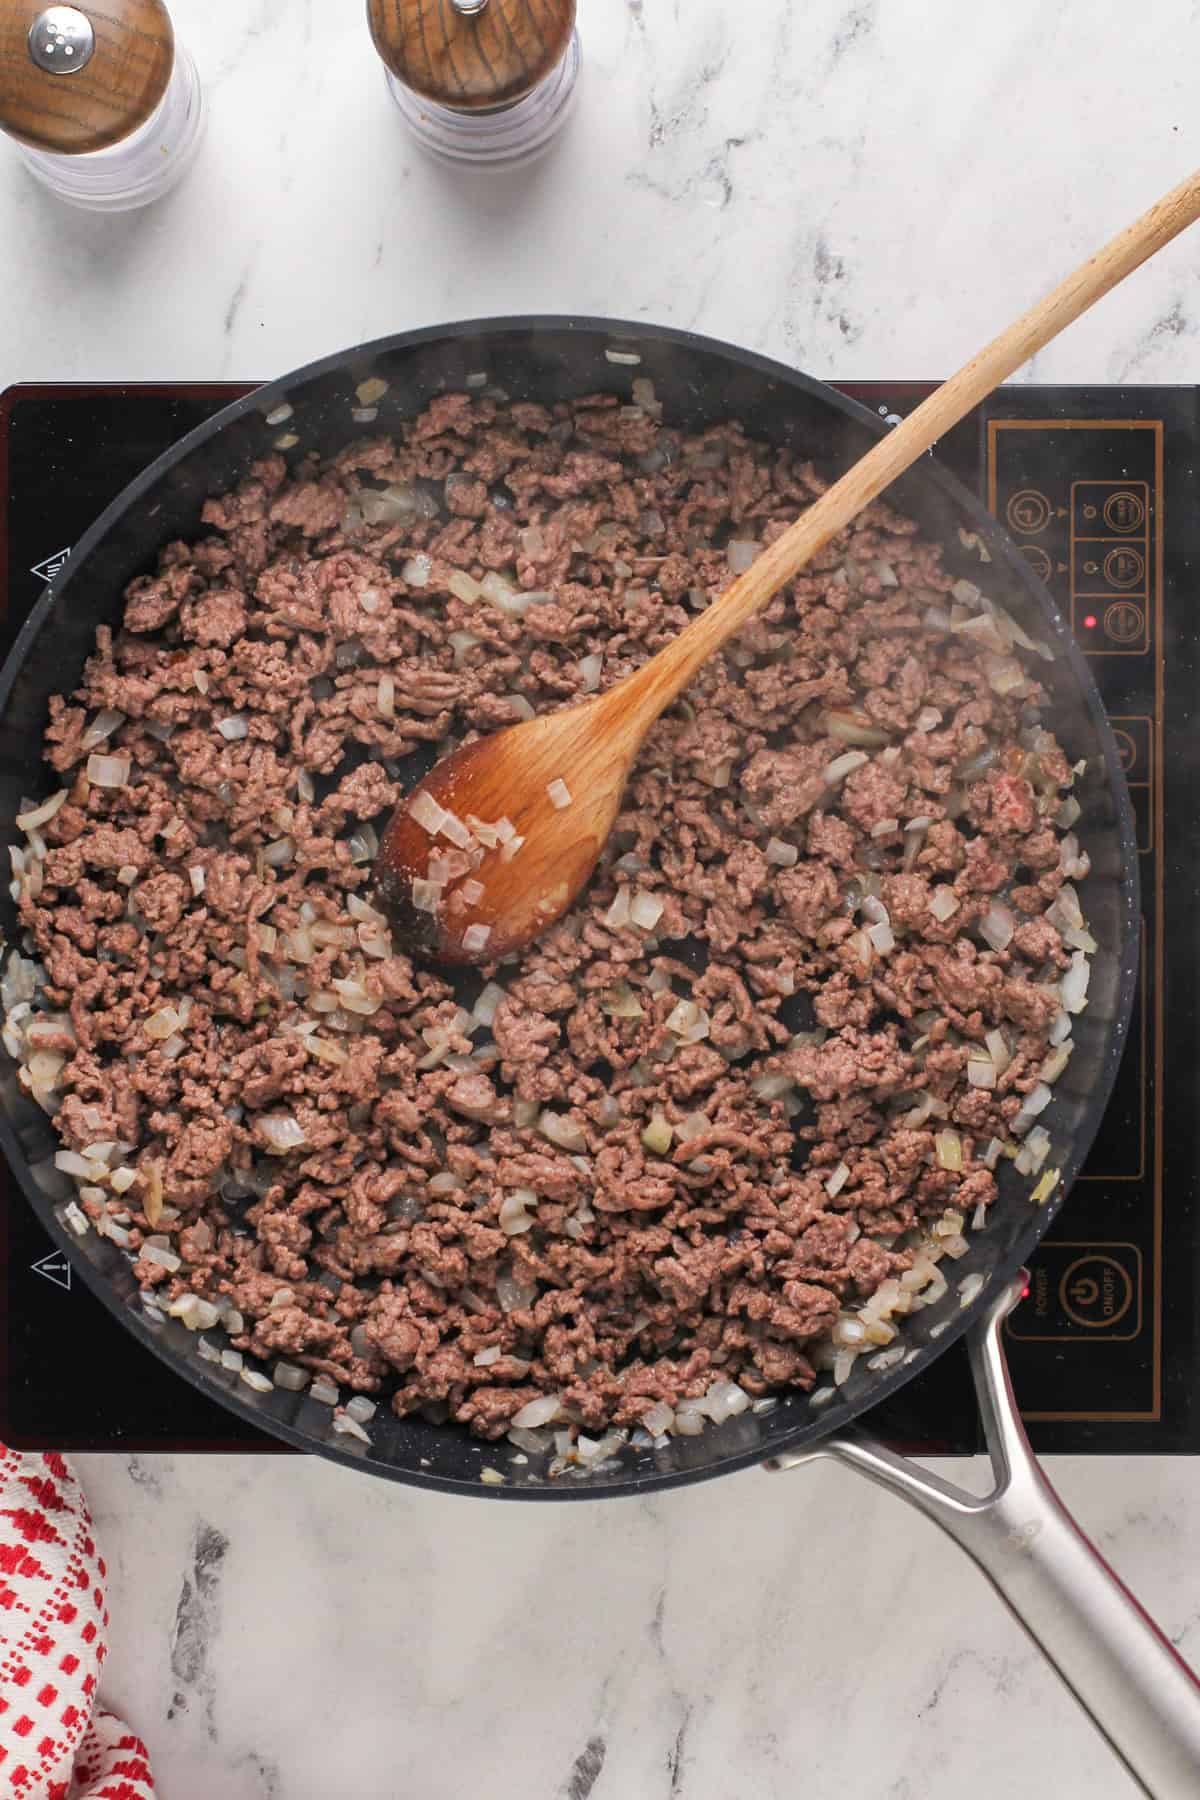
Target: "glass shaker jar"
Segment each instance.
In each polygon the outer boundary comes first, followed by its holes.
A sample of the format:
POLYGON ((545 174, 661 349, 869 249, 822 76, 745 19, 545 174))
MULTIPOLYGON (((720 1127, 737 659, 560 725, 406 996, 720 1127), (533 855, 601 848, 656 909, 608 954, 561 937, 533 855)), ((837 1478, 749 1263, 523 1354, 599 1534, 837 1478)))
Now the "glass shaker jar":
POLYGON ((193 60, 175 40, 171 19, 161 0, 104 0, 103 6, 40 6, 25 0, 0 0, 0 128, 14 140, 18 153, 35 176, 63 200, 93 211, 125 211, 150 203, 173 187, 190 165, 201 139, 203 121, 201 93, 193 60))
POLYGON ((389 87, 401 114, 422 147, 442 161, 458 167, 508 168, 528 161, 544 152, 565 121, 581 67, 575 0, 368 0, 368 19, 375 46, 386 67, 389 87))

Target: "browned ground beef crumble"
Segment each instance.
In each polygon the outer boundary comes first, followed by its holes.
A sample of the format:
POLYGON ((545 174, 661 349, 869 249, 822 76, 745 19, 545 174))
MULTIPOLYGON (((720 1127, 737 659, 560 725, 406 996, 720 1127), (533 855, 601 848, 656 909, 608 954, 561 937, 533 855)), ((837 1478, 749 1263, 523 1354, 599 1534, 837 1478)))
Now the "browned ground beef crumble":
POLYGON ((357 442, 326 468, 269 455, 236 491, 205 505, 206 537, 166 548, 157 574, 131 584, 121 633, 102 630, 78 691, 52 703, 46 754, 71 793, 48 826, 42 891, 20 908, 63 1025, 58 1129, 72 1150, 115 1139, 138 1177, 125 1196, 85 1184, 84 1211, 125 1217, 134 1253, 152 1236, 184 1260, 176 1271, 140 1254, 135 1273, 161 1295, 228 1296, 243 1318, 235 1345, 496 1437, 530 1398, 554 1394, 585 1430, 636 1423, 653 1401, 701 1396, 719 1375, 755 1396, 812 1382, 835 1321, 911 1265, 918 1235, 952 1207, 966 1215, 995 1196, 981 1149, 1011 1121, 1042 1066, 1068 952, 1045 914, 1065 879, 1055 818, 1071 779, 1062 751, 1031 723, 1032 680, 998 694, 996 644, 922 623, 929 606, 950 608, 952 579, 909 521, 876 504, 712 664, 648 739, 611 847, 581 905, 518 961, 484 973, 505 989, 490 1031, 465 1018, 482 983, 413 964, 345 903, 371 890, 362 832, 453 742, 573 699, 596 652, 606 688, 667 642, 730 578, 729 540, 771 541, 822 487, 813 469, 727 425, 691 439, 604 395, 553 408, 447 394, 393 440, 357 442), (132 759, 127 786, 88 784, 86 732, 98 708, 125 715, 100 752, 132 759), (456 570, 550 595, 519 616, 449 591, 456 570), (1012 1054, 993 1091, 966 1084, 967 1046, 999 1028, 1012 1054), (605 923, 620 885, 663 901, 654 930, 605 923), (822 772, 848 750, 825 711, 855 711, 867 758, 838 782, 822 772), (976 928, 1000 889, 1018 916, 1008 949, 988 949, 976 928), (939 1121, 961 1134, 962 1171, 941 1167, 933 1142, 939 1121), (876 953, 863 898, 884 906, 896 944, 876 953), (498 1215, 520 1189, 533 1227, 508 1236, 498 1215), (658 1114, 672 1128, 665 1149, 647 1149, 642 1134, 658 1114), (146 1023, 190 1001, 165 1044, 146 1023), (958 903, 942 924, 928 906, 939 883, 958 903), (394 717, 380 713, 383 672, 394 678, 394 717), (905 1124, 924 1089, 936 1116, 905 1124), (281 1121, 303 1141, 272 1155, 281 1121), (286 838, 292 858, 276 867, 263 851, 286 838))

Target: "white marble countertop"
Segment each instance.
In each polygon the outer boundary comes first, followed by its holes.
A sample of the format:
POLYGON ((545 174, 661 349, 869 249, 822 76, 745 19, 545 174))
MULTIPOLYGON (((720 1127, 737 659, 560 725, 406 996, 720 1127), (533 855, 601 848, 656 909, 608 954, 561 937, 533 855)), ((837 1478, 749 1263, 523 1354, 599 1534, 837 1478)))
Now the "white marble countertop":
MULTIPOLYGON (((529 310, 622 314, 690 326, 773 353, 823 376, 920 378, 944 374, 1038 291, 1199 161, 1195 98, 1200 12, 1190 0, 1161 0, 1136 12, 1067 0, 889 0, 580 0, 585 67, 575 120, 551 157, 527 177, 451 178, 411 151, 384 89, 355 0, 259 0, 241 7, 172 0, 178 31, 197 57, 210 108, 210 137, 186 186, 147 214, 104 219, 71 214, 40 192, 0 143, 0 388, 15 380, 267 377, 356 340, 447 318, 529 310)), ((822 1466, 775 1482, 755 1473, 644 1502, 545 1509, 449 1502, 290 1458, 80 1458, 113 1575, 108 1694, 148 1741, 166 1800, 459 1800, 464 1794, 604 1800, 845 1800, 998 1800, 1014 1791, 1116 1800, 1134 1791, 980 1579, 931 1528, 843 1471, 822 1466)), ((1067 1460, 1052 1471, 1082 1520, 1193 1661, 1200 1661, 1200 1467, 1192 1462, 1067 1460)), ((1200 379, 1200 239, 1179 242, 1037 360, 1036 379, 1152 382, 1200 379)))

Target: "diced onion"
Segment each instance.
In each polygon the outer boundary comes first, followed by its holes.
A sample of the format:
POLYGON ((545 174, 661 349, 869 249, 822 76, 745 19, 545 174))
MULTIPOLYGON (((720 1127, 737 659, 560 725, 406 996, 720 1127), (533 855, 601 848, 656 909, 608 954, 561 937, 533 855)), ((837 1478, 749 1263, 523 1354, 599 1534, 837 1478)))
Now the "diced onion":
POLYGON ((1000 696, 1023 692, 1027 685, 1027 676, 1021 665, 1015 658, 1003 656, 985 657, 985 669, 989 687, 1000 696))
POLYGON ((419 787, 410 798, 408 809, 410 815, 429 835, 436 835, 440 832, 445 813, 443 809, 428 791, 419 787))
POLYGON ((946 922, 959 908, 960 902, 951 888, 945 885, 940 885, 935 887, 928 903, 928 909, 939 922, 946 922))
POLYGON ((556 1421, 561 1415, 561 1407, 559 1399, 555 1396, 540 1396, 526 1403, 513 1417, 511 1423, 515 1427, 521 1429, 534 1429, 556 1421))
POLYGON ((1039 1072, 1039 1080, 1049 1085, 1055 1083, 1063 1073, 1069 1061, 1074 1048, 1073 1040, 1069 1037, 1054 1048, 1044 1062, 1039 1072))
POLYGON ((505 989, 494 983, 488 983, 481 992, 475 1004, 472 1015, 477 1022, 487 1028, 491 1027, 501 1002, 505 996, 505 989))
POLYGON ((673 1136, 672 1124, 659 1112, 655 1112, 641 1134, 641 1140, 645 1149, 654 1155, 663 1156, 670 1150, 673 1136))
POLYGON ((1013 914, 1009 909, 998 902, 992 901, 980 922, 979 927, 980 934, 994 951, 1001 952, 1007 948, 1013 937, 1016 922, 1013 914))
POLYGON ((163 1269, 170 1274, 177 1273, 181 1266, 181 1258, 170 1250, 151 1244, 144 1244, 139 1253, 143 1260, 163 1269))
POLYGON ((358 865, 372 861, 379 850, 379 841, 374 826, 367 822, 360 825, 347 841, 353 863, 358 865))
POLYGON ((102 1179, 105 1172, 103 1164, 99 1164, 72 1151, 58 1151, 55 1156, 55 1167, 64 1173, 89 1181, 102 1179))
POLYGON ((614 900, 603 916, 603 922, 612 929, 621 929, 630 922, 631 910, 630 893, 627 887, 622 886, 618 890, 614 900))
POLYGON ((989 1090, 995 1088, 998 1076, 996 1065, 989 1054, 972 1050, 968 1055, 967 1068, 966 1072, 969 1085, 975 1088, 989 1090))
POLYGON ((749 569, 763 549, 762 542, 755 540, 731 540, 728 544, 726 550, 727 563, 731 573, 738 576, 749 569))
POLYGON ((689 1043, 700 1041, 709 1035, 710 1019, 704 1009, 691 1000, 681 1000, 668 1016, 665 1022, 667 1030, 689 1043))
POLYGON ((385 673, 380 677, 377 693, 376 707, 379 714, 384 720, 391 721, 395 716, 395 680, 390 674, 385 673))
POLYGON ((938 1164, 942 1169, 954 1172, 960 1172, 963 1165, 961 1140, 957 1132, 947 1129, 936 1134, 934 1140, 935 1152, 938 1164))
POLYGON ((824 1185, 827 1195, 832 1198, 837 1196, 845 1186, 850 1174, 850 1168, 844 1161, 840 1161, 827 1178, 824 1185))
POLYGON ((799 859, 799 849, 793 845, 771 836, 766 846, 765 854, 767 862, 780 867, 793 867, 799 859))
POLYGON ((530 593, 516 587, 496 571, 489 571, 480 582, 480 595, 509 616, 521 617, 532 602, 530 593))
POLYGON ((110 789, 120 789, 128 784, 131 768, 131 758, 126 755, 110 755, 94 754, 89 757, 86 767, 86 776, 88 781, 99 787, 110 789))
POLYGON ((827 785, 836 785, 852 772, 863 766, 869 761, 869 757, 861 750, 848 751, 831 761, 823 770, 823 779, 827 785))
POLYGON ((603 998, 601 1003, 604 1011, 611 1017, 622 1019, 635 1019, 644 1017, 644 1010, 627 981, 620 981, 603 998))
POLYGON ((547 784, 546 792, 556 810, 564 810, 572 804, 572 795, 565 781, 560 778, 556 778, 547 784))
POLYGON ((558 1147, 571 1153, 583 1151, 587 1148, 587 1140, 581 1128, 569 1116, 556 1113, 549 1109, 544 1109, 538 1119, 538 1128, 542 1135, 558 1147))
POLYGON ((1029 1170, 1020 1172, 1036 1172, 1041 1169, 1050 1151, 1052 1141, 1048 1132, 1040 1125, 1035 1125, 1028 1134, 1017 1159, 1018 1166, 1023 1156, 1029 1158, 1029 1170))
POLYGON ((230 741, 244 739, 248 733, 248 724, 244 715, 236 714, 216 721, 216 729, 225 738, 230 741))
POLYGON ((1062 980, 1060 990, 1063 1009, 1069 1014, 1076 1014, 1082 1011, 1086 1005, 1090 974, 1090 966, 1084 951, 1076 951, 1062 980))
POLYGON ((874 944, 865 931, 860 930, 853 932, 845 942, 845 947, 852 952, 864 970, 869 971, 873 963, 875 953, 874 944))
POLYGON ((483 590, 480 583, 463 570, 453 570, 447 580, 447 588, 450 593, 466 603, 476 603, 482 596, 483 590))
POLYGON ((80 751, 90 751, 102 743, 125 722, 126 715, 118 710, 107 708, 100 710, 92 722, 86 729, 80 741, 80 751))
POLYGON ((417 877, 412 884, 412 903, 416 910, 436 914, 444 891, 441 884, 417 877))
POLYGON ((656 895, 640 892, 631 900, 629 911, 631 921, 641 929, 652 931, 659 921, 665 909, 665 903, 656 895))
POLYGON ((997 1028, 986 1033, 985 1042, 989 1055, 998 1074, 1002 1074, 1011 1060, 1011 1052, 1003 1033, 997 1028))
MULTIPOLYGON (((889 743, 889 734, 877 726, 865 715, 854 711, 828 710, 821 715, 821 724, 828 734, 849 745, 872 747, 883 747, 889 743)), ((830 778, 827 770, 825 780, 830 778)))
POLYGON ((172 1036, 177 1030, 181 1022, 180 1015, 170 1006, 158 1010, 147 1019, 144 1028, 146 1036, 153 1040, 164 1040, 172 1036))
POLYGON ((526 1212, 526 1202, 521 1195, 530 1193, 530 1190, 519 1190, 511 1194, 506 1195, 499 1208, 498 1221, 502 1233, 510 1237, 522 1234, 530 1230, 534 1222, 526 1212))
POLYGON ((47 823, 55 816, 68 797, 68 790, 63 788, 32 810, 18 815, 15 822, 18 828, 24 831, 34 830, 47 823))
POLYGON ((463 948, 470 955, 478 954, 484 950, 491 935, 491 927, 476 923, 467 927, 463 935, 463 948))
POLYGON ((380 1008, 382 1001, 380 996, 369 991, 361 979, 354 977, 340 979, 333 979, 331 986, 341 1005, 347 1012, 361 1016, 371 1016, 380 1008))
POLYGON ((578 667, 584 692, 594 692, 599 688, 603 663, 602 654, 595 653, 581 658, 578 667))
POLYGON ((1021 1136, 1050 1103, 1053 1097, 1051 1088, 1042 1081, 1038 1081, 1022 1101, 1020 1109, 1013 1119, 1010 1128, 1015 1135, 1021 1136))
POLYGON ((473 845, 473 836, 469 828, 452 811, 442 810, 439 832, 458 848, 467 849, 473 845))
POLYGON ((283 1155, 305 1143, 304 1130, 293 1114, 261 1114, 256 1122, 261 1135, 267 1142, 269 1154, 283 1155))
POLYGON ((432 569, 432 558, 427 554, 422 552, 414 555, 403 564, 400 573, 403 580, 408 586, 421 587, 427 586, 432 569))

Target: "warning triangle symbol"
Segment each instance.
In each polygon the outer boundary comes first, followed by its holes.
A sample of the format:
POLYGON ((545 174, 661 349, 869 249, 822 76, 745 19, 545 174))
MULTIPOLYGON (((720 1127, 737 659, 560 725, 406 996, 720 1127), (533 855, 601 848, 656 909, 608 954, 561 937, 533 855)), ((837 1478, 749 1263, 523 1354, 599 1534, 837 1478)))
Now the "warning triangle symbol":
POLYGON ((66 1291, 71 1291, 71 1265, 61 1252, 51 1252, 32 1264, 32 1270, 66 1291))

